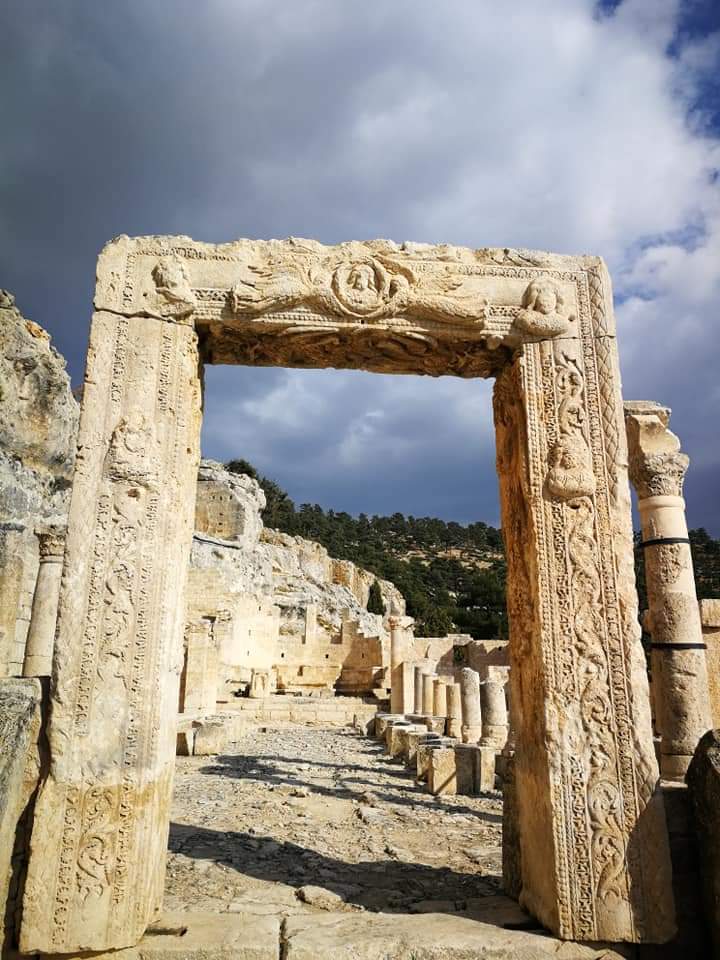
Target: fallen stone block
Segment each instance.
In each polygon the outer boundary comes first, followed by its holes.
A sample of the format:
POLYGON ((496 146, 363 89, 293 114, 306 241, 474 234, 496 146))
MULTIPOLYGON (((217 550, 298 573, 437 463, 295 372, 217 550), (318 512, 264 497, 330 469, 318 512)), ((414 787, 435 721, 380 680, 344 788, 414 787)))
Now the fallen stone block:
POLYGON ((480 753, 479 748, 476 744, 464 743, 456 743, 454 747, 455 752, 457 793, 461 795, 472 796, 477 796, 479 792, 480 772, 480 753))
POLYGON ((496 925, 462 917, 439 913, 389 914, 358 913, 332 913, 292 916, 285 919, 283 939, 283 960, 455 960, 476 958, 484 960, 618 960, 631 954, 623 948, 562 942, 543 931, 508 930, 496 925))
POLYGON ((224 723, 215 721, 200 721, 196 727, 193 748, 193 755, 200 756, 216 755, 223 752, 227 745, 227 731, 224 723))
POLYGON ((431 794, 435 796, 446 795, 455 795, 457 791, 455 752, 451 745, 446 747, 439 747, 430 751, 430 763, 428 773, 428 786, 431 794))

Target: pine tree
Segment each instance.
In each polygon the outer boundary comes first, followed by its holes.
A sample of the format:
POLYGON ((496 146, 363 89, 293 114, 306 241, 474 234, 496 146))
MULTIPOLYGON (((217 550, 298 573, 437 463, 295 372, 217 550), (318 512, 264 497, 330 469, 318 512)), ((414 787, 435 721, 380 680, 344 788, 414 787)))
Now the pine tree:
POLYGON ((370 587, 367 605, 368 612, 381 615, 385 615, 386 609, 385 604, 383 600, 379 584, 377 580, 374 580, 370 587))

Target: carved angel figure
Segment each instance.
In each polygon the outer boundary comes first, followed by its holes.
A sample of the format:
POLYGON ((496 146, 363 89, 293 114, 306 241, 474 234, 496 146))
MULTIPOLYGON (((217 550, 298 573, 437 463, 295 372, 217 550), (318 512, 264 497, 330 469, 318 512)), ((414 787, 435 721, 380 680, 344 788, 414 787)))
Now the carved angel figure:
POLYGON ((589 452, 582 437, 578 435, 573 437, 563 437, 552 446, 549 453, 549 468, 546 480, 546 490, 552 497, 565 501, 592 495, 596 488, 596 480, 589 462, 589 452))
POLYGON ((570 324, 574 319, 573 314, 563 313, 564 299, 559 288, 551 279, 541 278, 530 283, 525 291, 522 301, 522 307, 518 314, 516 322, 519 329, 534 336, 549 336, 554 337, 568 332, 570 324))

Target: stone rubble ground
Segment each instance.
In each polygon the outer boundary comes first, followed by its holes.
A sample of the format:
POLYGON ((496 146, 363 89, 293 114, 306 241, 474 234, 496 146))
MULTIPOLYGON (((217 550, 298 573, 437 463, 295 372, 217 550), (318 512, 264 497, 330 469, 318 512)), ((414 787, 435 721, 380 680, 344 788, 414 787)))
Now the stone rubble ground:
POLYGON ((240 912, 283 917, 317 911, 362 910, 409 913, 434 912, 472 916, 483 898, 499 896, 501 881, 501 798, 498 792, 479 797, 431 797, 403 765, 386 757, 382 745, 348 729, 327 729, 288 726, 263 728, 246 734, 220 757, 178 757, 164 908, 173 911, 240 912))

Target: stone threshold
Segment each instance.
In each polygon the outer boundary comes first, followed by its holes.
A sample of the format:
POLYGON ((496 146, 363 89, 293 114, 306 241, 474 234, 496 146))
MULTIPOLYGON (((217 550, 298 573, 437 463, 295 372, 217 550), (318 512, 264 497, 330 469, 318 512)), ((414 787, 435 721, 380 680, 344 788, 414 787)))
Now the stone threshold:
MULTIPOLYGON (((384 914, 364 912, 322 912, 282 918, 251 914, 167 913, 151 926, 137 946, 111 952, 53 955, 53 960, 193 960, 548 960, 627 960, 635 955, 632 947, 563 942, 543 930, 509 929, 482 921, 439 913, 413 914, 384 914)), ((9 953, 5 960, 26 960, 24 955, 9 953)), ((50 955, 41 955, 40 960, 51 960, 50 955)))

